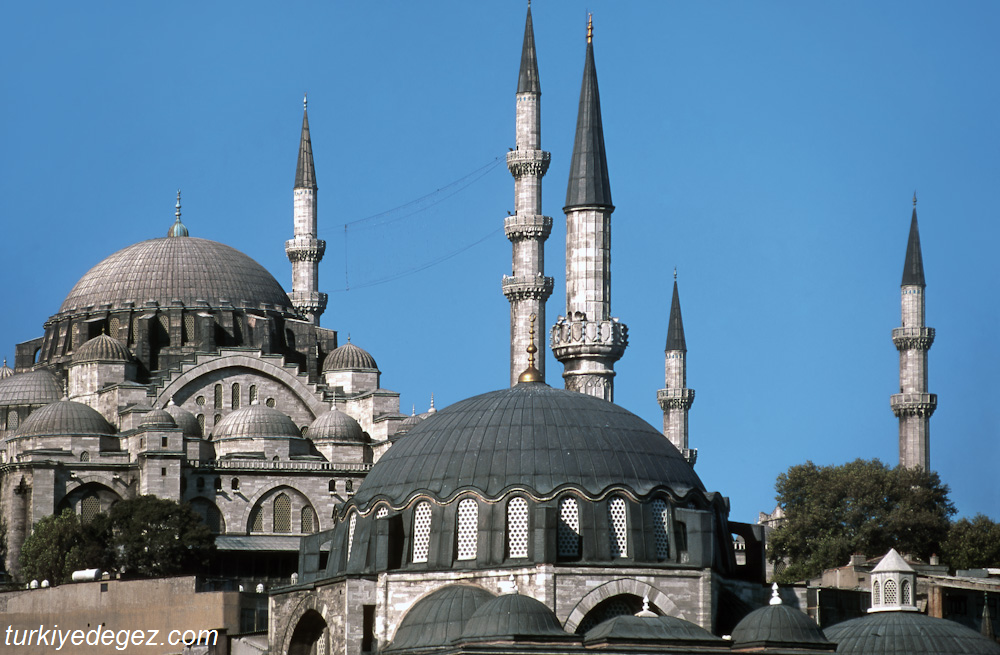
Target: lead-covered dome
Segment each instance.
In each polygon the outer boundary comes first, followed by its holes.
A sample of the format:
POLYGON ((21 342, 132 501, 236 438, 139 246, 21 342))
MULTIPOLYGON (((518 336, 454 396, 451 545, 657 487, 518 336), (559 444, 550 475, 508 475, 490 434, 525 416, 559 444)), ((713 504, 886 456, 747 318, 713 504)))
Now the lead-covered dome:
POLYGON ((569 636, 562 628, 555 614, 543 603, 529 596, 514 593, 501 595, 481 605, 469 619, 462 633, 462 638, 466 640, 515 640, 521 638, 530 638, 559 636, 564 638, 569 636))
POLYGON ((224 417, 216 426, 213 432, 213 440, 268 438, 301 438, 301 432, 289 416, 276 409, 260 404, 256 404, 236 410, 224 417))
POLYGON ((44 368, 38 370, 15 374, 0 380, 0 405, 40 405, 59 401, 62 396, 61 386, 54 374, 44 368))
POLYGON ((365 443, 366 439, 363 429, 355 419, 345 413, 334 408, 316 418, 310 426, 308 432, 309 438, 315 442, 324 441, 343 443, 365 443))
POLYGON ((378 371, 378 367, 372 355, 365 350, 349 342, 335 349, 329 353, 324 361, 323 371, 347 370, 362 371, 378 371))
POLYGON ((72 362, 129 362, 132 358, 130 351, 119 341, 105 334, 101 334, 86 342, 73 354, 72 362))
POLYGON ((706 491, 698 476, 673 445, 648 423, 621 407, 598 398, 537 383, 522 383, 513 387, 476 396, 442 409, 416 426, 377 461, 352 501, 363 512, 382 499, 394 507, 403 507, 409 498, 422 494, 443 503, 470 489, 486 500, 498 499, 512 489, 520 489, 538 498, 550 497, 561 489, 574 489, 593 499, 612 489, 627 489, 641 498, 657 490, 668 490, 680 498, 693 490, 706 491))
POLYGON ((278 282, 258 263, 246 255, 226 245, 205 239, 164 237, 145 241, 129 246, 111 255, 92 268, 77 282, 60 307, 60 313, 108 304, 114 307, 130 303, 140 307, 150 300, 166 305, 177 299, 188 307, 205 300, 213 308, 227 302, 235 307, 260 307, 261 303, 268 303, 279 311, 294 313, 287 295, 278 282))
POLYGON ((774 604, 755 610, 742 619, 732 631, 732 642, 734 647, 755 648, 781 647, 790 648, 814 648, 818 650, 834 651, 834 644, 829 641, 816 622, 803 612, 782 604, 774 604))
POLYGON ((874 613, 827 627, 825 633, 830 640, 837 643, 837 653, 856 655, 894 655, 901 652, 910 655, 1000 655, 1000 644, 952 620, 930 617, 918 612, 891 611, 874 613))
POLYGON ((464 584, 453 584, 438 589, 420 600, 409 610, 400 623, 391 643, 383 650, 390 652, 446 647, 461 636, 465 626, 477 609, 495 597, 491 593, 482 588, 464 584))
POLYGON ((61 436, 86 435, 115 435, 115 428, 96 410, 86 405, 68 400, 63 400, 45 406, 33 412, 16 433, 20 437, 61 436))

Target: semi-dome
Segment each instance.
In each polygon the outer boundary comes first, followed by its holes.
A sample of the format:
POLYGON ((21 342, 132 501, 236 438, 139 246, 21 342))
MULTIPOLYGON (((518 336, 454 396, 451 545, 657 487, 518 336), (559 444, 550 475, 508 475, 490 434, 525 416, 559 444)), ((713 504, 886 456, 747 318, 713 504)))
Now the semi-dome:
POLYGON ((640 498, 664 489, 681 498, 693 490, 704 492, 704 486, 690 465, 664 436, 643 420, 615 404, 584 394, 550 387, 540 383, 522 383, 510 388, 487 393, 456 403, 421 422, 379 459, 351 501, 364 513, 376 502, 387 501, 393 507, 403 507, 413 496, 424 495, 443 503, 470 489, 489 502, 516 488, 538 498, 550 497, 562 489, 573 489, 587 497, 596 499, 612 489, 627 489, 640 498))
POLYGON ((910 655, 1000 655, 1000 645, 977 632, 951 620, 931 617, 917 612, 875 612, 863 617, 850 620, 828 627, 825 631, 828 638, 837 644, 837 652, 852 655, 894 655, 901 652, 910 655))
POLYGON ((80 435, 115 435, 115 428, 97 411, 87 405, 67 400, 62 400, 42 407, 31 414, 17 432, 17 436, 26 437, 80 435))
POLYGON ((176 424, 182 431, 184 436, 195 437, 202 437, 202 428, 196 416, 190 412, 170 401, 164 409, 173 419, 176 424))
POLYGON ((294 438, 301 438, 301 432, 289 416, 276 409, 260 404, 255 404, 236 410, 224 417, 216 426, 213 432, 213 439, 217 441, 231 439, 273 438, 277 437, 294 438))
POLYGON ((61 386, 53 373, 45 369, 36 370, 12 375, 0 381, 0 405, 19 405, 46 404, 58 401, 62 398, 61 386))
POLYGON ((354 418, 336 409, 332 409, 317 418, 310 426, 308 432, 309 438, 315 442, 322 441, 328 441, 350 443, 365 443, 365 435, 361 426, 354 418))
POLYGON ((171 414, 162 409, 153 409, 144 416, 140 423, 140 427, 149 428, 160 428, 173 429, 178 427, 171 414))
POLYGON ((462 640, 511 640, 526 637, 568 636, 561 626, 555 614, 543 603, 529 596, 514 593, 499 596, 480 606, 467 622, 462 634, 462 640))
POLYGON ((132 302, 138 308, 152 300, 166 306, 177 300, 190 307, 203 300, 215 308, 226 302, 235 307, 259 308, 262 303, 272 304, 279 311, 294 313, 287 295, 278 282, 258 263, 246 255, 221 243, 192 237, 180 238, 165 237, 145 241, 129 246, 111 255, 89 270, 75 285, 61 305, 60 314, 108 304, 116 308, 132 302))
POLYGON ((732 642, 735 647, 783 647, 787 648, 802 647, 833 651, 834 646, 813 619, 803 612, 782 604, 772 604, 753 611, 743 618, 732 631, 732 642))
POLYGON ((109 335, 101 334, 84 343, 73 355, 72 362, 129 362, 132 358, 130 351, 120 342, 109 335))
POLYGON ((495 597, 491 593, 481 588, 464 584, 452 584, 439 589, 420 600, 409 610, 400 623, 391 643, 383 650, 388 652, 449 646, 452 642, 461 637, 465 626, 474 613, 483 605, 495 597))
POLYGON ((604 621, 587 631, 584 637, 584 644, 591 644, 601 642, 648 642, 718 647, 726 642, 693 623, 673 616, 639 616, 623 615, 604 621))
POLYGON ((329 353, 324 361, 323 371, 347 370, 368 371, 378 371, 378 366, 372 355, 365 350, 349 342, 335 349, 329 353))

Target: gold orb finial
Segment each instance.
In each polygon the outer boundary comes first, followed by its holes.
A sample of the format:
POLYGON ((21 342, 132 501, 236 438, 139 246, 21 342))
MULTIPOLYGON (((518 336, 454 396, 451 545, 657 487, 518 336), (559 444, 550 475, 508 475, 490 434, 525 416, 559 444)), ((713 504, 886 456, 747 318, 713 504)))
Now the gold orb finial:
POLYGON ((526 350, 528 354, 528 366, 520 375, 518 379, 518 383, 533 382, 543 382, 542 374, 535 366, 535 361, 534 356, 538 349, 535 345, 534 340, 534 325, 536 316, 533 312, 529 317, 529 344, 526 350))
POLYGON ((592 43, 593 34, 593 30, 592 13, 588 13, 588 21, 587 36, 587 40, 588 44, 592 43))

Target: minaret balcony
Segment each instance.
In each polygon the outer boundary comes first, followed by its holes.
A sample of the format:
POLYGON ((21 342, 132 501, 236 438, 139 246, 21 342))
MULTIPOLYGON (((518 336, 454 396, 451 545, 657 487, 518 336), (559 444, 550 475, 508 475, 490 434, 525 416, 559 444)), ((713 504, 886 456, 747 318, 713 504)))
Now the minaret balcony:
POLYGON ((900 393, 892 395, 890 401, 892 410, 895 416, 900 417, 911 416, 930 417, 936 408, 937 402, 937 395, 930 393, 900 393))
POLYGON ((304 313, 319 314, 324 312, 328 303, 328 294, 320 292, 308 291, 293 291, 287 294, 293 305, 297 310, 304 313))
POLYGON ((536 215, 516 214, 505 217, 504 222, 505 236, 512 241, 523 239, 531 239, 546 240, 551 232, 553 220, 550 216, 536 215))
POLYGON ((324 240, 306 237, 289 239, 285 243, 285 250, 290 262, 305 261, 317 262, 321 260, 325 252, 326 244, 324 240))
POLYGON ((898 350, 928 350, 931 346, 935 337, 935 329, 927 327, 899 327, 892 330, 892 340, 898 350))
POLYGON ((552 277, 547 277, 540 274, 534 276, 503 276, 502 285, 503 294, 511 301, 529 299, 545 301, 552 293, 554 286, 554 281, 552 277))
POLYGON ((669 388, 657 390, 657 400, 662 410, 667 411, 673 409, 690 409, 695 397, 695 390, 686 388, 669 388))
POLYGON ((516 179, 526 175, 538 177, 544 176, 550 164, 551 155, 549 151, 535 150, 512 150, 507 153, 507 167, 516 179))
POLYGON ((623 354, 628 344, 628 327, 616 318, 603 321, 590 321, 585 318, 572 320, 561 315, 551 330, 550 345, 556 359, 561 362, 582 357, 594 357, 617 361, 623 354))

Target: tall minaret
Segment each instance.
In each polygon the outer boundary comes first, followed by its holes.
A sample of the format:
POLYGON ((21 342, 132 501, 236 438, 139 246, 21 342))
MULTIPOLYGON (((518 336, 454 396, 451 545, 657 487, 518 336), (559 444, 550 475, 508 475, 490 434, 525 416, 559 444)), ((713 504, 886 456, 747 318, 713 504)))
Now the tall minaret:
POLYGON ((551 332, 551 345, 555 358, 564 365, 565 388, 613 401, 614 362, 621 358, 627 345, 627 327, 616 318, 611 318, 610 269, 611 225, 610 218, 613 211, 602 124, 598 86, 592 41, 592 20, 588 20, 587 46, 574 148, 571 162, 566 204, 566 287, 567 315, 559 317, 551 332))
POLYGON ((318 266, 324 254, 326 245, 325 241, 317 238, 317 188, 309 128, 306 97, 303 101, 304 111, 294 190, 294 207, 293 211, 294 237, 286 242, 285 249, 292 266, 292 291, 288 294, 293 306, 313 324, 318 325, 320 317, 327 305, 327 294, 318 291, 318 266))
MULTIPOLYGON (((520 374, 528 367, 529 319, 533 314, 541 325, 545 325, 545 303, 553 289, 553 278, 544 276, 544 243, 551 231, 553 218, 542 215, 541 200, 542 179, 550 163, 550 153, 540 149, 540 88, 530 3, 527 14, 516 98, 516 148, 507 154, 507 165, 515 180, 515 214, 504 219, 506 237, 512 242, 513 254, 512 275, 502 277, 502 291, 511 304, 510 321, 510 385, 517 384, 520 374)), ((535 365, 544 382, 545 357, 539 357, 535 365)))
POLYGON ((675 269, 674 276, 673 294, 668 322, 668 329, 665 350, 665 388, 657 391, 657 399, 663 411, 663 433, 682 454, 693 467, 697 457, 697 449, 688 448, 688 412, 694 400, 695 391, 686 387, 686 345, 675 269))
POLYGON ((893 330, 892 339, 900 354, 900 393, 891 395, 891 406, 894 413, 899 419, 899 456, 901 465, 910 468, 920 467, 929 472, 929 419, 937 406, 937 396, 928 392, 928 376, 927 369, 928 351, 935 337, 935 330, 925 326, 925 283, 916 211, 916 196, 914 193, 914 205, 901 284, 901 304, 902 326, 893 330))

